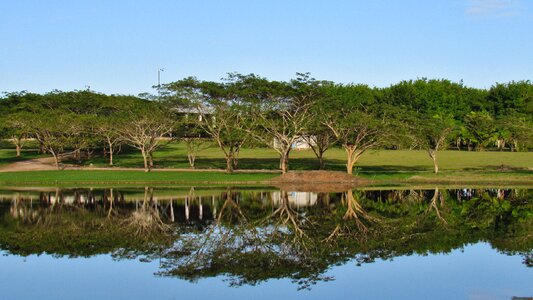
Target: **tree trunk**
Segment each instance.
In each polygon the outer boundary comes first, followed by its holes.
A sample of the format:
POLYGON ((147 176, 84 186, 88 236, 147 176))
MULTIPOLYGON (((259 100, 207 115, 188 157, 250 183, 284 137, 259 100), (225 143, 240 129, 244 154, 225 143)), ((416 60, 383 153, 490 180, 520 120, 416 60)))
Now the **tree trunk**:
POLYGON ((282 174, 288 173, 287 172, 287 167, 288 169, 287 163, 287 159, 283 155, 280 159, 280 167, 282 174))
POLYGON ((110 144, 109 151, 109 165, 112 166, 113 166, 113 148, 110 144))
POLYGON ((233 164, 235 170, 236 168, 237 170, 239 162, 238 157, 238 155, 236 155, 233 160, 233 164))
POLYGON ((81 151, 78 149, 77 148, 74 152, 74 156, 75 160, 79 163, 81 163, 81 151))
POLYGON ((19 143, 17 143, 16 146, 16 157, 20 157, 21 155, 21 147, 19 143))
POLYGON ((284 152, 280 155, 280 168, 283 174, 287 173, 287 172, 289 168, 289 162, 290 148, 284 152))
POLYGON ((144 166, 145 172, 149 172, 150 170, 148 162, 148 158, 146 153, 144 149, 141 149, 141 153, 143 157, 144 166))
POLYGON ((233 158, 231 154, 227 154, 229 155, 226 155, 226 172, 229 173, 233 173, 234 170, 233 165, 233 158))
POLYGON ((347 164, 346 165, 347 169, 347 173, 351 175, 353 174, 353 168, 355 163, 350 155, 347 160, 347 164))
POLYGON ((319 162, 319 170, 324 170, 325 168, 325 164, 323 156, 323 153, 320 153, 318 158, 319 162))
POLYGON ((240 147, 237 147, 234 153, 233 160, 233 164, 235 170, 236 168, 237 170, 239 161, 238 159, 239 155, 240 147))
POLYGON ((45 150, 42 142, 40 140, 39 143, 39 154, 44 154, 45 152, 45 150))
POLYGON ((437 150, 433 149, 428 149, 428 153, 433 162, 434 168, 434 173, 437 174, 438 174, 439 170, 439 168, 437 160, 437 150))
POLYGON ((354 158, 355 148, 349 146, 345 146, 344 148, 347 154, 347 161, 346 165, 347 169, 347 173, 351 175, 353 174, 353 167, 355 163, 354 158))
POLYGON ((87 160, 91 160, 92 158, 92 154, 93 154, 95 150, 93 149, 87 149, 86 152, 87 156, 87 160))
POLYGON ((153 159, 153 155, 150 151, 150 153, 148 153, 148 161, 150 170, 153 169, 154 165, 153 159))
POLYGON ((345 150, 347 154, 347 161, 346 165, 347 169, 347 173, 351 175, 353 174, 353 169, 356 163, 361 156, 364 152, 366 150, 358 150, 356 146, 351 145, 353 146, 344 145, 343 147, 345 150))
POLYGON ((192 153, 188 153, 188 159, 190 167, 194 169, 195 167, 195 155, 192 153))
POLYGON ((57 170, 60 170, 60 161, 59 157, 55 152, 51 151, 51 153, 54 159, 55 165, 57 170))

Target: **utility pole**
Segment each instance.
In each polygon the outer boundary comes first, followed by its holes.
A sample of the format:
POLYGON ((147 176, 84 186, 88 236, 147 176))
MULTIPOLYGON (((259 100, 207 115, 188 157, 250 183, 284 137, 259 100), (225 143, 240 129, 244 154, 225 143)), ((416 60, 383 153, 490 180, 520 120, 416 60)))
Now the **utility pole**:
POLYGON ((161 72, 165 71, 164 70, 163 68, 159 68, 158 71, 158 84, 157 86, 159 97, 161 97, 161 72))

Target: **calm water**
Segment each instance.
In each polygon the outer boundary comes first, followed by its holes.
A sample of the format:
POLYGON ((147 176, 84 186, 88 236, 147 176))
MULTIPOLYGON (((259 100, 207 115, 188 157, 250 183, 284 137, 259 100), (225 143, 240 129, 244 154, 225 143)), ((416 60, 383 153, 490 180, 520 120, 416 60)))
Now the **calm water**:
POLYGON ((533 297, 533 190, 513 189, 352 190, 340 193, 303 193, 264 188, 181 188, 49 189, 44 188, 33 190, 0 190, 0 299, 221 299, 320 299, 338 297, 366 299, 511 299, 515 297, 533 297))

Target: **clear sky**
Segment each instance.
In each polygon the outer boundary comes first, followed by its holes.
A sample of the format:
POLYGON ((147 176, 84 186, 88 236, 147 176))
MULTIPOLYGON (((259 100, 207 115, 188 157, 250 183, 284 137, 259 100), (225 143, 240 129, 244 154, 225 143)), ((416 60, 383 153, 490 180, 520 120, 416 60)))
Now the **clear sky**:
POLYGON ((0 5, 0 91, 21 91, 45 92, 55 89, 67 90, 82 89, 88 84, 92 90, 107 93, 134 94, 153 91, 152 86, 157 83, 157 69, 163 67, 162 82, 174 81, 190 75, 206 80, 218 80, 228 72, 255 73, 270 79, 288 80, 297 72, 311 72, 315 78, 347 83, 364 83, 374 86, 387 86, 402 80, 422 77, 461 80, 468 86, 487 88, 496 82, 533 79, 533 0, 299 0, 205 0, 143 1, 1 0, 0 5))

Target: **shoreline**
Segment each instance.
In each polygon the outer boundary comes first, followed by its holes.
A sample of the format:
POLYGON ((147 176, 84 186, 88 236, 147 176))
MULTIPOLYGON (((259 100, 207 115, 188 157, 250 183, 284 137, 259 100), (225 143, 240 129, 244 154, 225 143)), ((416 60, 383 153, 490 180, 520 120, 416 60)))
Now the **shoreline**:
MULTIPOLYGON (((230 174, 226 173, 221 170, 205 169, 201 171, 191 170, 187 171, 175 169, 158 169, 151 172, 145 172, 141 170, 124 168, 116 170, 93 168, 89 169, 52 171, 51 170, 33 171, 0 172, 0 188, 6 187, 37 186, 113 186, 122 185, 129 186, 138 185, 161 186, 205 185, 266 186, 278 186, 280 182, 275 178, 282 175, 278 172, 257 170, 240 170, 230 174)), ((282 182, 282 186, 315 185, 335 185, 350 186, 354 188, 371 188, 413 186, 492 186, 496 187, 511 186, 533 186, 533 171, 525 170, 520 171, 488 172, 475 172, 457 171, 443 172, 437 175, 431 173, 419 172, 403 173, 399 172, 386 174, 380 173, 373 174, 365 173, 355 177, 349 182, 329 179, 325 181, 309 179, 282 182)), ((294 173, 309 174, 317 171, 290 171, 294 173)), ((331 172, 346 175, 341 172, 331 172)))

